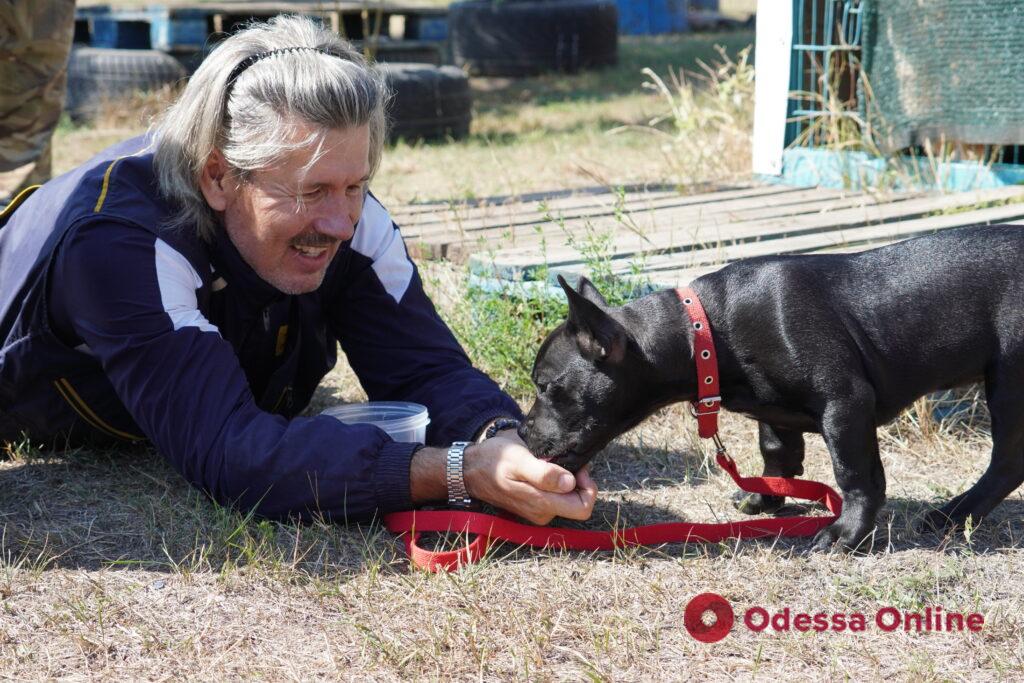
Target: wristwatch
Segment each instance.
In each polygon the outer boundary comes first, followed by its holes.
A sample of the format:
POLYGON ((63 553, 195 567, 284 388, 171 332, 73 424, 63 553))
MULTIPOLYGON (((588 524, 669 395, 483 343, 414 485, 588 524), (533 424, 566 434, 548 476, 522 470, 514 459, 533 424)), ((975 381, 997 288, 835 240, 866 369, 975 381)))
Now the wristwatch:
POLYGON ((464 452, 471 442, 460 441, 452 443, 447 452, 446 463, 446 480, 449 506, 464 508, 472 505, 472 500, 469 498, 464 479, 464 452))
POLYGON ((510 429, 518 429, 522 423, 519 420, 505 417, 507 418, 498 418, 486 429, 484 437, 486 439, 496 436, 498 432, 510 429))

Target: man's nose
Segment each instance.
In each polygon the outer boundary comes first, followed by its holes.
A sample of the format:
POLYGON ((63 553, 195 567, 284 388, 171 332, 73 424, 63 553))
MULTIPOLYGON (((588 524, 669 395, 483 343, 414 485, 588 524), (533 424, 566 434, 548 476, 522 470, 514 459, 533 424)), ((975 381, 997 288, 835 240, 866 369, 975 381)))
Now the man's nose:
POLYGON ((326 202, 317 216, 314 220, 314 227, 319 233, 330 236, 340 241, 350 240, 354 234, 355 226, 358 221, 361 210, 361 200, 357 204, 347 197, 340 201, 326 202))

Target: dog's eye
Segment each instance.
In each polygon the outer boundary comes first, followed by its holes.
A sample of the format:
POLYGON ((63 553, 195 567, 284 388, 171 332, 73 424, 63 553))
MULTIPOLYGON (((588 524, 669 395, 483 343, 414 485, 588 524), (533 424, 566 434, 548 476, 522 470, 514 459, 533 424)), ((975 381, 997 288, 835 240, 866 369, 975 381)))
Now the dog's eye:
POLYGON ((545 383, 538 383, 536 384, 538 393, 540 395, 544 394, 547 390, 548 385, 545 383))

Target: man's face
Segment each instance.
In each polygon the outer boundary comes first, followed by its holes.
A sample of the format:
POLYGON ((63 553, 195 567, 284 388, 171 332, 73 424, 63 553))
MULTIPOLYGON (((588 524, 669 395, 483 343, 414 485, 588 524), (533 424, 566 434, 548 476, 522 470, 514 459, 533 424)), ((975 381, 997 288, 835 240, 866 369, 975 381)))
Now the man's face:
MULTIPOLYGON (((286 294, 299 294, 314 291, 320 286, 327 268, 343 241, 351 239, 362 210, 365 186, 369 178, 369 126, 328 131, 324 137, 320 156, 310 165, 315 149, 299 149, 274 167, 253 173, 247 182, 229 190, 223 214, 224 225, 229 237, 243 258, 262 279, 286 294)), ((299 125, 294 133, 297 139, 306 138, 314 129, 299 125)))

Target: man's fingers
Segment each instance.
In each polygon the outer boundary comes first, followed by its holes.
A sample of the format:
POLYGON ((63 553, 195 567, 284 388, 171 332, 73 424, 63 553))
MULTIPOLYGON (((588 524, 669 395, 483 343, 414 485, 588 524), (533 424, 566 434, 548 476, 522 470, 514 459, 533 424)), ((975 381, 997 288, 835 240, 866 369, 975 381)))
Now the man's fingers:
POLYGON ((564 518, 582 521, 587 519, 591 516, 596 498, 596 489, 592 493, 582 489, 578 489, 569 494, 563 494, 557 495, 558 499, 555 510, 556 515, 564 518))
POLYGON ((596 489, 591 492, 578 489, 568 493, 554 493, 541 490, 526 482, 517 482, 513 488, 516 495, 506 500, 507 509, 535 524, 548 524, 554 516, 581 521, 588 519, 591 515, 596 497, 596 489))
MULTIPOLYGON (((597 490, 593 480, 585 473, 580 486, 570 493, 542 493, 548 509, 556 516, 568 519, 582 521, 590 518, 597 496, 597 490)), ((577 483, 581 474, 577 473, 577 483)))
POLYGON ((590 474, 589 470, 589 466, 585 466, 576 473, 576 486, 578 490, 584 491, 592 494, 596 498, 597 490, 597 486, 590 474))
POLYGON ((553 493, 567 493, 573 491, 576 486, 576 480, 568 470, 531 456, 521 461, 517 469, 522 481, 528 483, 541 490, 553 493))
POLYGON ((588 516, 596 501, 598 492, 596 484, 590 476, 588 468, 585 467, 576 473, 576 481, 577 487, 575 492, 584 508, 588 511, 588 516))

